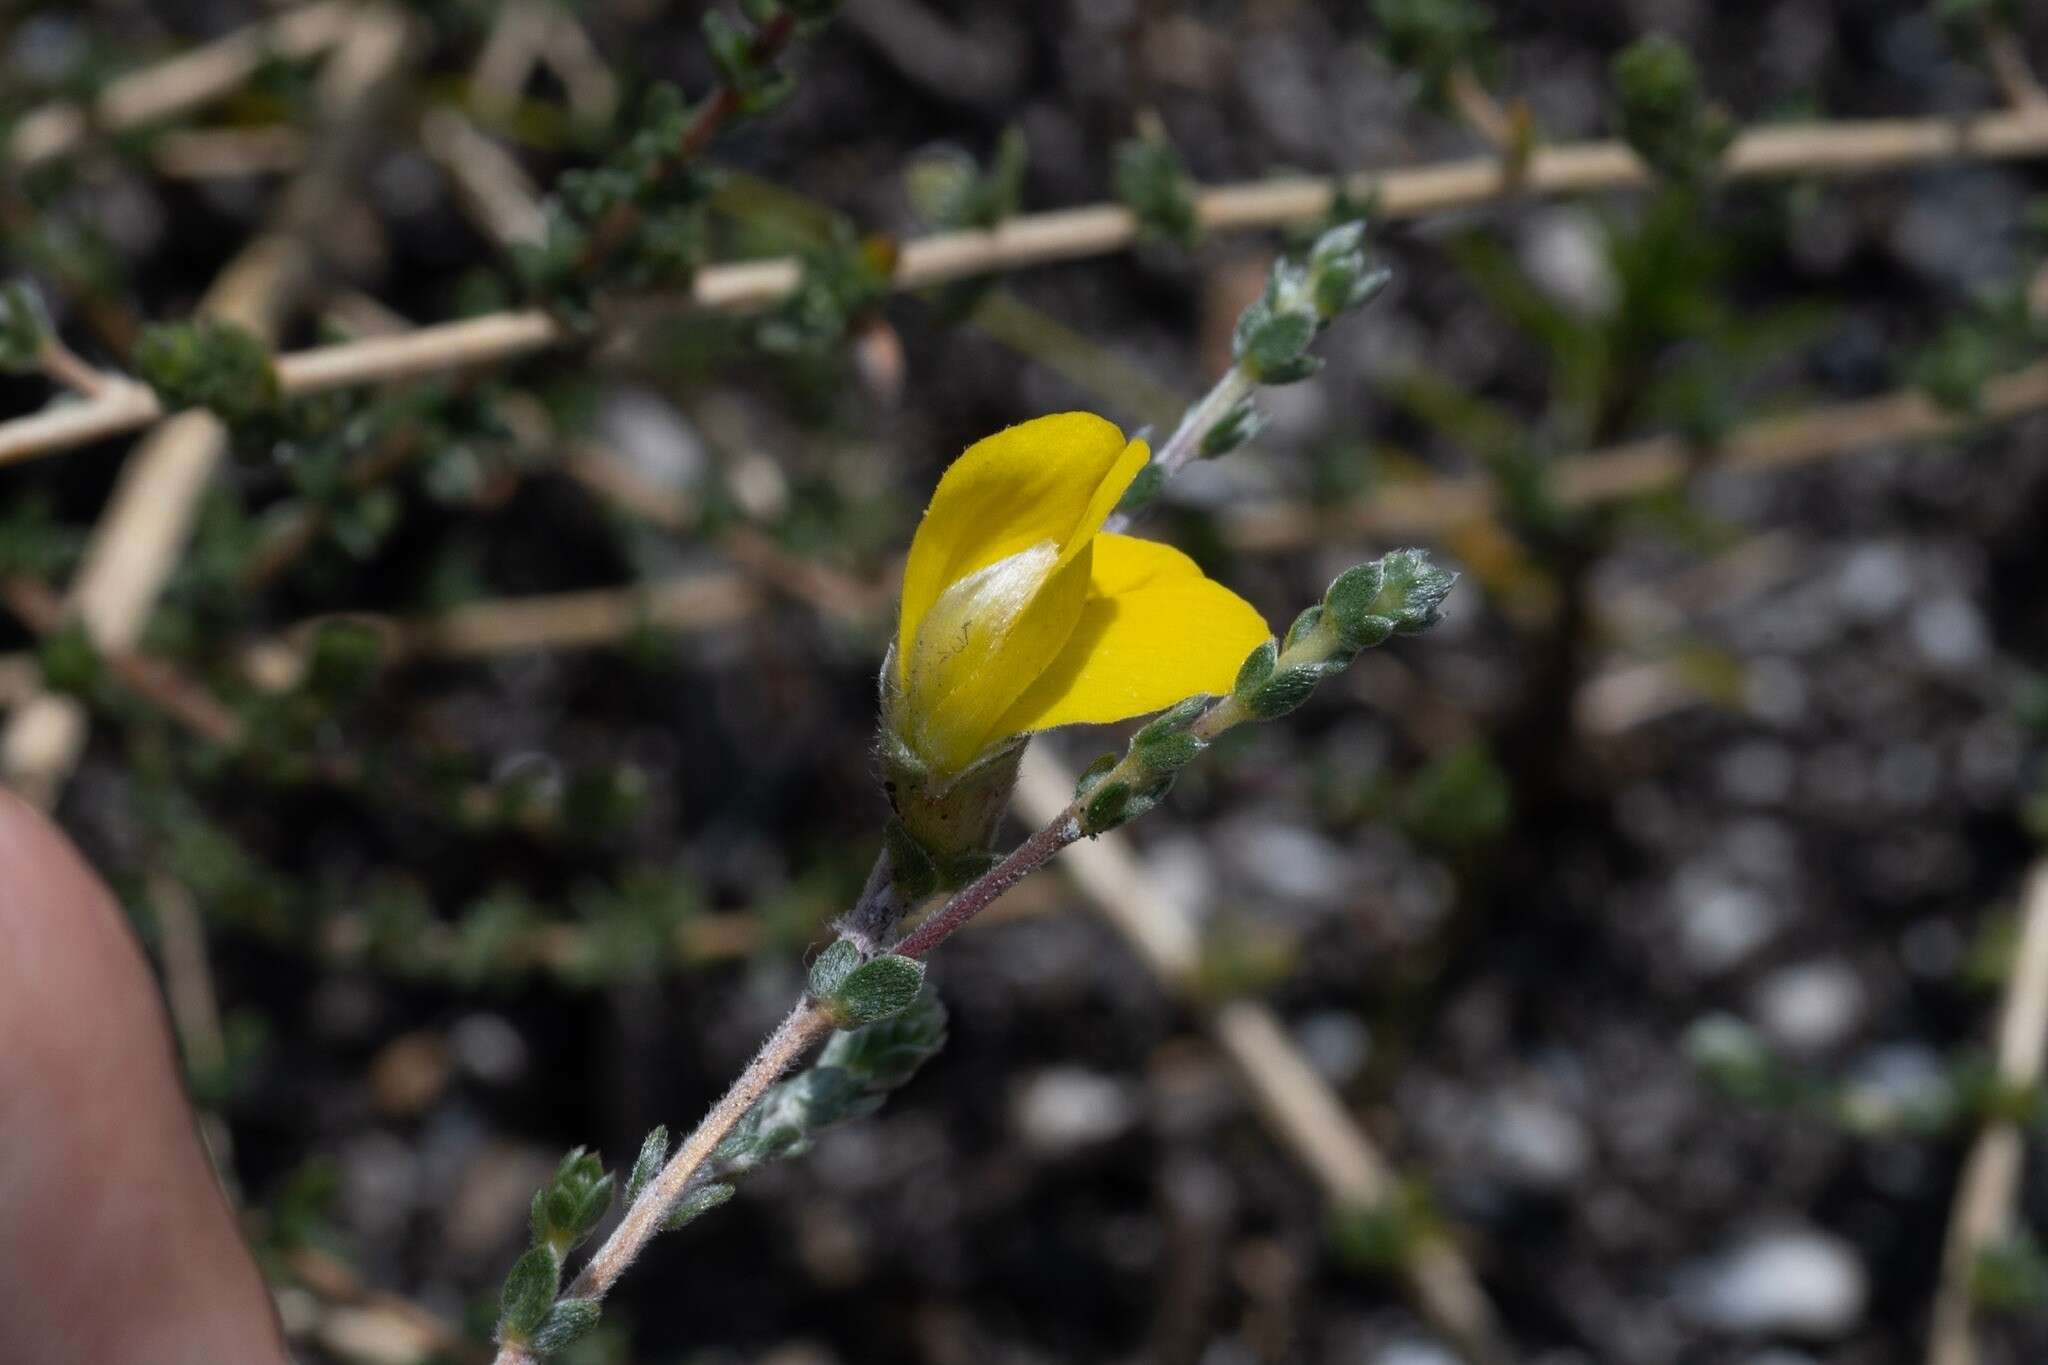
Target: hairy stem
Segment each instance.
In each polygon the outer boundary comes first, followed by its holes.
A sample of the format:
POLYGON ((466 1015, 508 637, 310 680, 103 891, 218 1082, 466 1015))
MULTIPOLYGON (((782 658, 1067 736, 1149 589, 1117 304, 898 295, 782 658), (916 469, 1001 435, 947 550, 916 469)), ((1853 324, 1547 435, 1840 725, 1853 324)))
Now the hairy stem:
MULTIPOLYGON (((1160 470, 1166 479, 1171 479, 1198 454, 1203 438, 1234 406, 1253 392, 1257 386, 1241 365, 1233 364, 1207 393, 1189 409, 1171 435, 1154 453, 1151 464, 1160 470)), ((1106 532, 1119 533, 1127 529, 1134 519, 1130 513, 1121 511, 1112 515, 1103 526, 1106 532)))
MULTIPOLYGON (((602 1298, 662 1227, 702 1166, 745 1114, 802 1055, 831 1029, 831 1021, 807 998, 798 1003, 737 1078, 628 1209, 620 1223, 583 1268, 567 1292, 567 1297, 602 1298)), ((523 1345, 509 1344, 500 1349, 496 1365, 522 1365, 533 1358, 523 1345)))
POLYGON ((1059 852, 1082 836, 1078 804, 1069 805, 1060 815, 1010 852, 1001 862, 959 892, 892 948, 892 952, 917 959, 925 956, 1023 878, 1047 863, 1059 852))

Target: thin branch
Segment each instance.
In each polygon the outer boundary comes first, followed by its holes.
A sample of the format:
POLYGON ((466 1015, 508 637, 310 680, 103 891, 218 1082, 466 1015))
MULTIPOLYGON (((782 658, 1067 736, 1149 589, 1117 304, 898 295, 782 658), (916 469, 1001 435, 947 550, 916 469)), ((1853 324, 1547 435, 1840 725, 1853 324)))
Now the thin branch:
POLYGON ((149 903, 158 924, 166 999, 187 1068, 202 1075, 217 1075, 228 1054, 208 957, 204 924, 189 888, 163 871, 151 871, 147 880, 149 903))
MULTIPOLYGON (((569 1297, 601 1299, 662 1227, 704 1163, 761 1096, 833 1027, 828 1016, 806 999, 797 1004, 719 1101, 690 1134, 579 1273, 567 1292, 569 1297)), ((498 1352, 497 1365, 522 1365, 533 1358, 521 1348, 506 1345, 498 1352)))
MULTIPOLYGON (((1964 1162, 1945 1242, 1938 1288, 1933 1310, 1927 1365, 1976 1365, 1978 1354, 1974 1325, 1976 1276, 1982 1254, 2010 1231, 2025 1150, 2026 1132, 2015 1118, 2001 1115, 1983 1124, 1964 1162)), ((2020 934, 2001 1010, 1996 1063, 1998 1086, 2012 1093, 2024 1093, 2040 1084, 2048 1041, 2048 859, 2035 863, 2025 888, 2020 934)))
MULTIPOLYGON (((1169 480, 1197 455, 1204 436, 1242 400, 1254 392, 1257 386, 1240 364, 1233 364, 1200 400, 1189 407, 1169 438, 1153 454, 1151 465, 1169 480)), ((1118 511, 1105 522, 1105 531, 1116 533, 1126 530, 1134 518, 1130 512, 1118 511)))
MULTIPOLYGON (((1194 990, 1200 963, 1200 934, 1185 912, 1145 873, 1126 838, 1111 832, 1070 850, 1062 864, 1074 883, 1124 940, 1169 996, 1197 1008, 1268 1128, 1340 1208, 1382 1208, 1399 1193, 1398 1180, 1386 1158, 1304 1057, 1266 1005, 1244 999, 1217 1006, 1201 1004, 1194 990)), ((1440 1235, 1426 1235, 1415 1244, 1401 1271, 1419 1311, 1470 1361, 1489 1365, 1511 1359, 1484 1291, 1453 1242, 1440 1235)), ((1034 746, 1024 755, 1016 797, 1018 808, 1028 821, 1057 821, 1067 809, 1075 778, 1040 746, 1034 746)))
MULTIPOLYGON (((327 145, 283 196, 272 225, 233 260, 202 299, 200 312, 236 323, 267 339, 310 277, 312 260, 301 236, 330 213, 372 120, 366 116, 409 47, 410 25, 403 13, 379 3, 351 9, 347 35, 321 71, 318 90, 327 145)), ((68 604, 103 653, 125 654, 138 638, 188 537, 198 502, 227 446, 226 428, 209 413, 192 411, 162 425, 128 459, 69 593, 68 604)), ((87 716, 73 699, 45 694, 15 709, 0 737, 0 768, 25 798, 51 805, 84 748, 87 716)), ((56 412, 83 413, 107 402, 141 408, 138 386, 120 384, 109 400, 90 400, 56 412)), ((146 406, 159 407, 151 393, 146 406)))
POLYGON ((109 132, 124 132, 177 115, 231 92, 249 79, 272 55, 302 61, 344 39, 357 8, 350 0, 318 0, 109 81, 89 111, 72 102, 50 104, 30 112, 16 123, 4 147, 4 158, 13 170, 23 170, 70 153, 84 143, 95 128, 109 132))
MULTIPOLYGON (((1723 167, 1732 179, 1770 179, 1795 175, 1850 176, 1942 161, 2020 159, 2048 154, 2048 108, 1960 118, 1775 125, 1752 129, 1731 145, 1723 167)), ((288 396, 515 360, 578 339, 542 310, 519 310, 425 327, 408 335, 318 347, 278 357, 279 384, 288 396)), ((1596 142, 1535 148, 1517 176, 1495 155, 1350 177, 1343 187, 1353 196, 1375 196, 1382 218, 1401 219, 1473 207, 1514 195, 1565 194, 1645 186, 1650 175, 1624 143, 1596 142)), ((1123 206, 1103 204, 1016 217, 993 229, 935 234, 904 243, 892 283, 896 289, 916 289, 964 278, 1125 250, 1135 240, 1136 220, 1123 206)), ((1330 212, 1335 187, 1329 178, 1294 177, 1212 188, 1197 196, 1198 217, 1211 233, 1257 230, 1317 220, 1330 212)), ((46 412, 0 424, 0 463, 41 456, 144 425, 162 415, 160 405, 128 396, 117 405, 81 404, 63 421, 46 412)), ((798 286, 802 266, 790 257, 706 267, 676 304, 685 309, 749 313, 773 304, 798 286)))

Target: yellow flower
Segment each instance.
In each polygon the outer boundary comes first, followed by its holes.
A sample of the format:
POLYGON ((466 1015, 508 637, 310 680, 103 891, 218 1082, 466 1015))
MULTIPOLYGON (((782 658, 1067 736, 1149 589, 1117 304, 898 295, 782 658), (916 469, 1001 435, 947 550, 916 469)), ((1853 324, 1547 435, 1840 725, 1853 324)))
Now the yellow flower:
POLYGON ((1110 722, 1158 710, 1198 692, 1227 693, 1242 660, 1271 633, 1258 612, 1170 546, 1102 531, 1103 524, 1150 456, 1147 447, 1091 413, 1066 413, 1022 423, 972 445, 943 475, 912 543, 904 579, 898 631, 885 676, 886 718, 891 732, 943 783, 1011 737, 1069 724, 1110 722))

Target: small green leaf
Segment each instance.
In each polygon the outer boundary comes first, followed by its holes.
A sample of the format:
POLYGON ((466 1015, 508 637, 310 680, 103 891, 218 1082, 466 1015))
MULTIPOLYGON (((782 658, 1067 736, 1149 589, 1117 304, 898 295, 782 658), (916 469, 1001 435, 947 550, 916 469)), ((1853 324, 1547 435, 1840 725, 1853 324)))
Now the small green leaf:
POLYGON ((1117 511, 1126 516, 1134 516, 1151 505, 1167 482, 1166 470, 1154 462, 1145 466, 1133 480, 1118 503, 1117 511))
POLYGON ((11 281, 0 287, 0 373, 21 374, 31 373, 40 367, 49 324, 38 297, 24 281, 11 281))
POLYGON ((677 1204, 663 1224, 664 1230, 677 1230, 730 1200, 736 1192, 735 1185, 720 1182, 707 1185, 685 1195, 677 1204))
POLYGON ((809 973, 808 990, 813 999, 829 1002, 839 995, 849 977, 861 964, 861 950, 850 940, 840 939, 828 946, 814 962, 809 973))
POLYGON ((1244 700, 1262 687, 1273 674, 1277 661, 1278 647, 1275 641, 1269 639, 1249 653, 1240 668, 1233 686, 1233 696, 1244 700))
POLYGON ((1287 714, 1305 703, 1323 677, 1323 670, 1314 666, 1301 665, 1288 668, 1275 673, 1244 700, 1246 708, 1256 719, 1267 720, 1287 714))
POLYGON ((1000 860, 1000 855, 990 851, 970 851, 951 856, 943 862, 938 871, 940 890, 954 890, 966 886, 991 870, 1000 860))
POLYGON ((835 1068, 850 1076, 871 1092, 886 1093, 899 1087, 944 1046, 947 1034, 947 1014, 937 996, 928 989, 907 1009, 891 1017, 856 1029, 836 1033, 820 1054, 818 1066, 835 1068))
POLYGON ((896 888, 905 900, 914 904, 937 891, 942 878, 932 856, 910 833, 899 819, 892 817, 884 825, 884 842, 891 860, 892 878, 896 888))
POLYGON ((1694 60, 1682 45, 1667 36, 1654 34, 1638 40, 1615 57, 1610 68, 1619 131, 1636 153, 1664 179, 1684 184, 1703 184, 1717 172, 1721 156, 1735 135, 1733 120, 1707 103, 1694 60))
POLYGON ((1174 773, 1189 763, 1206 747, 1203 741, 1184 729, 1147 736, 1141 732, 1132 742, 1132 751, 1140 763, 1154 774, 1174 773))
POLYGON ((554 1252, 544 1244, 533 1247, 514 1264, 505 1281, 501 1294, 501 1310, 497 1330, 499 1340, 528 1340, 546 1319, 559 1285, 560 1263, 554 1252))
POLYGON ((626 1203, 632 1206, 665 1165, 668 1155, 669 1135, 665 1126, 657 1126, 646 1137, 629 1175, 625 1196, 626 1203))
POLYGON ((1295 619, 1286 633, 1282 646, 1282 650, 1292 650, 1308 635, 1320 625, 1324 612, 1324 605, 1318 602, 1303 610, 1295 619))
POLYGON ((595 1327, 601 1316, 601 1306, 597 1300, 586 1298, 565 1298, 554 1303, 531 1338, 532 1349, 543 1358, 567 1348, 595 1327))
POLYGON ((1264 298, 1249 305, 1239 319, 1234 340, 1234 356, 1252 378, 1262 383, 1284 383, 1293 381, 1278 376, 1306 377, 1306 373, 1296 374, 1318 327, 1318 317, 1311 311, 1292 309, 1278 311, 1264 298))
POLYGON ((906 1008, 915 1000, 922 985, 924 965, 916 960, 891 954, 863 964, 848 976, 830 1001, 835 1013, 847 1024, 862 1025, 889 1017, 906 1008))
POLYGON ((1391 615, 1377 614, 1386 577, 1384 560, 1376 560, 1350 569, 1333 581, 1326 593, 1323 603, 1325 615, 1335 625, 1340 642, 1349 651, 1378 646, 1393 634, 1397 622, 1391 615))
POLYGON ((277 404, 280 389, 267 347, 253 332, 216 318, 154 325, 145 329, 134 347, 133 362, 138 374, 157 391, 168 409, 205 407, 233 426, 270 412, 277 404))
POLYGON ((1212 694, 1198 693, 1184 699, 1156 716, 1137 732, 1137 738, 1142 741, 1185 730, 1203 715, 1215 699, 1212 694))
POLYGON ((1434 625, 1441 619, 1441 605, 1456 583, 1458 575, 1435 565, 1424 550, 1411 548, 1393 551, 1382 557, 1383 585, 1371 613, 1392 618, 1395 632, 1404 635, 1418 634, 1434 625))
POLYGON ((1102 784, 1089 798, 1083 812, 1082 823, 1085 833, 1094 834, 1113 828, 1125 821, 1134 791, 1129 783, 1120 780, 1102 784))
POLYGON ((1237 449, 1253 439, 1264 426, 1264 420, 1253 398, 1247 397, 1234 405, 1203 434, 1198 453, 1204 458, 1216 457, 1237 449))
POLYGON ((1079 776, 1074 794, 1078 797, 1086 796, 1099 785, 1106 776, 1117 767, 1121 760, 1120 756, 1114 753, 1105 753, 1088 765, 1079 776))

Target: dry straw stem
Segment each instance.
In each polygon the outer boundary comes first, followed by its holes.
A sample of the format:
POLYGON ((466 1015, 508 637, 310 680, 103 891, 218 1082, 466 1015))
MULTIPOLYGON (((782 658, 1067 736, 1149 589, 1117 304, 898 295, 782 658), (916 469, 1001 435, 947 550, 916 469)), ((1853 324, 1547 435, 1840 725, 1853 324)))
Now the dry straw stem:
MULTIPOLYGON (((1940 1277, 1932 1318, 1927 1365, 1975 1365, 1979 1357, 1974 1329, 1975 1277, 1981 1254, 2012 1232, 2014 1203, 2020 1184, 2027 1132, 2013 1117, 1995 1117, 1982 1127, 1964 1162, 1944 1247, 1940 1277)), ((2020 936, 2008 978, 1998 1031, 1997 1074, 2000 1086, 2018 1094, 2039 1086, 2048 1045, 2048 858, 2035 863, 2025 887, 2020 936)))
MULTIPOLYGON (((1697 469, 1751 473, 1802 464, 1856 450, 1959 437, 1990 423, 2006 421, 2048 408, 2048 362, 2039 362, 1984 384, 1978 413, 1966 414, 1944 409, 1916 389, 1902 389, 1871 399, 1817 406, 1740 425, 1718 446, 1705 452, 1672 435, 1654 436, 1556 460, 1553 466, 1555 496, 1566 507, 1596 504, 1667 488, 1697 469)), ((1347 536, 1381 537, 1426 534, 1495 514, 1498 492, 1491 477, 1476 475, 1391 486, 1375 490, 1369 499, 1325 512, 1297 502, 1250 508, 1228 517, 1226 530, 1234 546, 1252 552, 1280 552, 1347 536)))
MULTIPOLYGON (((227 430, 212 414, 191 411, 161 425, 128 460, 85 554, 66 604, 105 653, 126 654, 137 640, 189 537, 194 511, 227 446, 227 430)), ((272 227, 246 247, 223 272, 201 302, 201 311, 270 337, 312 274, 313 261, 302 234, 330 214, 343 192, 347 169, 362 144, 374 98, 385 89, 407 46, 410 27, 402 14, 380 4, 351 9, 346 36, 321 73, 319 92, 328 139, 317 162, 289 187, 272 227)), ((74 699, 45 694, 15 708, 0 736, 0 771, 21 795, 44 806, 52 805, 84 746, 87 719, 74 699)), ((122 384, 115 401, 131 402, 135 386, 122 384)))
MULTIPOLYGON (((1185 913, 1145 873, 1125 836, 1112 832, 1067 848, 1059 863, 1091 903, 1129 945, 1166 992, 1197 1010, 1263 1119, 1289 1153, 1309 1171, 1334 1206, 1346 1209, 1379 1209, 1399 1196, 1399 1181, 1383 1155, 1301 1053, 1269 1008, 1257 1001, 1236 1000, 1218 1006, 1201 1003, 1192 992, 1200 960, 1200 935, 1185 913)), ((1490 1365, 1512 1359, 1484 1290, 1454 1244, 1439 1233, 1421 1237, 1401 1272, 1418 1311, 1474 1365, 1490 1365)), ((1024 756, 1015 798, 1023 819, 1034 827, 1056 819, 1071 801, 1076 778, 1041 746, 1032 746, 1024 756)))
POLYGON ((268 57, 304 60, 341 41, 357 8, 346 0, 322 0, 296 8, 108 82, 90 109, 71 102, 49 104, 31 112, 16 123, 4 149, 9 169, 23 170, 74 151, 96 130, 121 133, 172 117, 233 91, 249 79, 268 57))
MULTIPOLYGON (((1957 159, 2016 159, 2048 154, 2048 107, 1963 118, 1774 125, 1749 130, 1733 143, 1723 164, 1733 179, 1799 175, 1844 176, 1957 159)), ((1411 217, 1486 204, 1513 195, 1564 194, 1644 185, 1650 173, 1622 142, 1593 142, 1535 149, 1511 167, 1496 155, 1350 177, 1346 187, 1352 195, 1374 197, 1381 218, 1411 217)), ((348 342, 280 356, 276 367, 284 393, 301 394, 510 361, 575 339, 545 311, 531 308, 429 326, 404 336, 348 342)), ((901 289, 1123 250, 1136 238, 1136 219, 1123 206, 1103 204, 1017 217, 993 229, 933 234, 904 244, 893 283, 901 289)), ((0 424, 0 463, 47 454, 139 427, 162 415, 152 394, 125 392, 0 424)), ((1330 212, 1334 188, 1327 178, 1289 177, 1208 189, 1197 197, 1198 216, 1211 232, 1247 231, 1315 220, 1330 212)), ((699 273, 683 306, 722 311, 752 311, 774 303, 797 285, 802 267, 790 257, 709 267, 699 273)))

